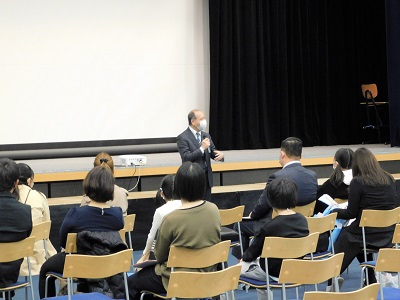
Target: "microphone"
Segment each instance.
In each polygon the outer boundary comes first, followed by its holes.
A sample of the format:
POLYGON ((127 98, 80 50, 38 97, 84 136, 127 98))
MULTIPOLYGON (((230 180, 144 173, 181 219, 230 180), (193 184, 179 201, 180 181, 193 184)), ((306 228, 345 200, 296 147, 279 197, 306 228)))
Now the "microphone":
MULTIPOLYGON (((209 154, 211 154, 211 148, 210 150, 211 144, 211 138, 210 141, 210 147, 207 148, 209 154)), ((205 135, 203 135, 203 140, 207 138, 207 136, 205 135)))

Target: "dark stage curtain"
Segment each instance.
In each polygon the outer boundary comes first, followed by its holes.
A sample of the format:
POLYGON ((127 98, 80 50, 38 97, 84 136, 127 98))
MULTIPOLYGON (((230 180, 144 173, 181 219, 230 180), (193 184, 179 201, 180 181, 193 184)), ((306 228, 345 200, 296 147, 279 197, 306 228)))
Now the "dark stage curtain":
POLYGON ((388 70, 388 97, 390 104, 390 142, 392 146, 400 146, 400 116, 399 118, 400 110, 400 59, 400 1, 396 0, 386 0, 387 26, 388 70))
POLYGON ((373 0, 292 0, 209 0, 210 33, 210 128, 213 139, 219 149, 250 149, 279 147, 282 140, 289 136, 297 136, 303 140, 304 146, 348 144, 359 144, 363 139, 366 110, 360 103, 362 99, 361 84, 375 82, 378 86, 380 97, 387 99, 385 1, 373 0))

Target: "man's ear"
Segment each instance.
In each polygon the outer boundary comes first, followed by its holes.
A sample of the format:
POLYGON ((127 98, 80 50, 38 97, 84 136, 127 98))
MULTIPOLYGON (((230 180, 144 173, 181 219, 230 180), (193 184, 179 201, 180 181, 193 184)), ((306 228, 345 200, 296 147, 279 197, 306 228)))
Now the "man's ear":
POLYGON ((286 157, 286 153, 285 152, 281 150, 280 152, 280 156, 281 160, 286 157))

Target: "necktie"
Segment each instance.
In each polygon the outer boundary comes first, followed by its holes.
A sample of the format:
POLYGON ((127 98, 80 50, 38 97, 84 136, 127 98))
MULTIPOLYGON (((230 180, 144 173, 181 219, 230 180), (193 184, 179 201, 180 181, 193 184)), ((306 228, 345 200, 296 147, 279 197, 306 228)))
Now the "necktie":
POLYGON ((201 141, 200 132, 197 132, 196 135, 197 139, 200 145, 201 141))

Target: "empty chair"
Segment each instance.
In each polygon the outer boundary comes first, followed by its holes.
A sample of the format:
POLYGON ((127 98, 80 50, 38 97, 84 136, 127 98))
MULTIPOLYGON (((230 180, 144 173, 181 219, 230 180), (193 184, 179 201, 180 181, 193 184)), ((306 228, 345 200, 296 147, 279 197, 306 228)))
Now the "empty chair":
POLYGON ((371 83, 373 84, 362 84, 361 86, 362 94, 366 102, 361 102, 361 104, 364 104, 366 109, 366 125, 362 129, 372 129, 377 130, 378 136, 378 143, 382 142, 381 141, 381 133, 380 131, 383 124, 378 108, 378 106, 382 105, 386 105, 389 103, 386 101, 376 101, 378 94, 377 84, 371 83), (371 109, 372 111, 372 117, 371 114, 371 109))
POLYGON ((338 293, 332 292, 313 292, 315 291, 305 292, 304 295, 303 300, 360 300, 376 300, 379 290, 379 283, 374 283, 363 288, 355 291, 338 293))
MULTIPOLYGON (((385 271, 386 272, 397 272, 400 277, 400 249, 393 249, 383 248, 379 250, 378 256, 376 262, 375 270, 379 273, 379 281, 382 282, 382 276, 381 272, 385 271)), ((380 300, 387 299, 400 299, 400 289, 392 287, 384 287, 380 286, 380 300)))
POLYGON ((240 223, 242 220, 245 207, 245 205, 239 206, 229 209, 219 209, 221 220, 221 241, 230 240, 231 242, 231 247, 236 246, 240 246, 241 255, 243 255, 242 236, 241 234, 240 223), (226 226, 236 224, 238 229, 237 231, 226 226))
MULTIPOLYGON (((27 260, 28 270, 28 280, 24 281, 18 281, 15 283, 2 288, 0 288, 0 292, 7 293, 22 288, 26 288, 30 287, 32 300, 34 300, 34 294, 32 276, 30 266, 30 259, 29 257, 33 255, 34 249, 35 237, 29 237, 21 241, 15 242, 0 243, 0 263, 10 262, 24 258, 28 259, 27 260)), ((26 298, 27 300, 27 293, 26 298)))

